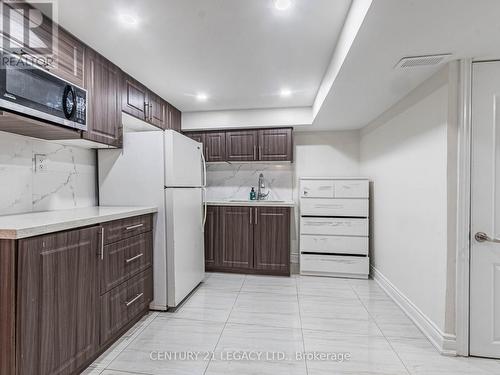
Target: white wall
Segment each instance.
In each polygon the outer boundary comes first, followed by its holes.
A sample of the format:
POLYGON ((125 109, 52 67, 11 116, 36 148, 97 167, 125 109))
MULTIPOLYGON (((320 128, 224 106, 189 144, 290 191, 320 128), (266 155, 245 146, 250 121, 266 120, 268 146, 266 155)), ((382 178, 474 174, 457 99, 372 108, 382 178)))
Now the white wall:
MULTIPOLYGON (((303 177, 324 176, 359 176, 359 146, 360 144, 359 131, 332 131, 328 132, 294 132, 294 165, 295 169, 294 188, 294 199, 298 205, 299 199, 299 178, 303 177)), ((292 231, 291 251, 292 253, 291 259, 292 263, 298 263, 298 259, 299 207, 297 206, 293 216, 295 225, 292 231)))
POLYGON ((182 130, 202 130, 232 128, 265 127, 288 126, 310 126, 312 123, 312 107, 298 107, 296 108, 283 108, 263 109, 241 110, 214 111, 198 112, 182 112, 182 130))
POLYGON ((96 155, 94 150, 70 147, 22 136, 0 132, 0 215, 14 214, 28 212, 93 206, 97 205, 96 170, 96 155), (34 172, 34 154, 45 154, 47 161, 47 170, 40 172, 34 172))
POLYGON ((448 69, 443 69, 361 132, 360 154, 361 174, 368 176, 373 182, 371 217, 372 221, 372 265, 425 315, 442 332, 446 332, 447 268, 448 238, 448 218, 448 159, 447 155, 449 95, 448 69))

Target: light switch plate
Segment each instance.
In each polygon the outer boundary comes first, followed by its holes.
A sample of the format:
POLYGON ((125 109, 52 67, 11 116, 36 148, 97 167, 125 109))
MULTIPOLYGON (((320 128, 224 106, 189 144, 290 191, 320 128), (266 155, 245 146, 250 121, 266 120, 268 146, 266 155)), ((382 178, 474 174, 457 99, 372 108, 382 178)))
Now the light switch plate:
POLYGON ((45 172, 47 171, 47 156, 44 154, 36 154, 34 155, 35 163, 35 171, 36 173, 45 172))

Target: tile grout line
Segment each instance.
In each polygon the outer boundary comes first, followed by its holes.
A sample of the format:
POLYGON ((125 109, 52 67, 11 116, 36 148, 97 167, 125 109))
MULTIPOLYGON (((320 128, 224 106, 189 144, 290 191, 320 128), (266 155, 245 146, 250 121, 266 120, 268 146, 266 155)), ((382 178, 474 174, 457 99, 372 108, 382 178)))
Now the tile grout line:
POLYGON ((365 309, 370 317, 373 321, 382 334, 382 335, 388 344, 391 349, 395 354, 409 375, 412 375, 406 364, 400 356, 399 354, 394 348, 390 341, 386 336, 381 328, 371 313, 366 306, 364 302, 360 297, 356 290, 352 285, 353 284, 349 283, 350 286, 353 291, 354 292, 358 299, 365 309))
MULTIPOLYGON (((233 305, 228 315, 220 334, 218 339, 213 349, 214 353, 217 347, 218 346, 222 336, 227 325, 237 300, 246 281, 247 275, 244 275, 242 284, 241 285, 239 290, 233 303, 233 305)), ((212 362, 212 358, 211 357, 207 364, 203 373, 203 375, 205 375, 211 362, 212 362)))
MULTIPOLYGON (((295 280, 296 289, 297 295, 298 310, 299 314, 300 326, 303 346, 302 344, 304 354, 306 352, 304 334, 303 330, 304 331, 302 323, 301 310, 300 299, 299 294, 298 281, 299 277, 298 276, 295 280)), ((306 372, 306 375, 308 375, 309 374, 308 365, 307 359, 305 358, 304 360, 306 372)))

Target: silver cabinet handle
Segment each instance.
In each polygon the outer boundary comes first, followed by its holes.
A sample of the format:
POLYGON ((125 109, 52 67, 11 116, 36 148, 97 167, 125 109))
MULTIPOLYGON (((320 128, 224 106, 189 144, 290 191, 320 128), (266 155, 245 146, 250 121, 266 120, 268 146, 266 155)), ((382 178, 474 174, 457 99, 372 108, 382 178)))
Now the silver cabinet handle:
POLYGON ((253 154, 254 159, 257 159, 257 147, 258 146, 254 145, 254 156, 253 154))
POLYGON ((262 160, 262 150, 260 145, 258 149, 259 151, 259 160, 262 160))
POLYGON ((127 261, 124 262, 128 263, 132 262, 140 258, 145 254, 141 253, 131 258, 125 260, 127 261))
POLYGON ((489 237, 486 233, 482 232, 477 232, 474 237, 477 242, 485 242, 500 243, 500 239, 494 238, 489 237))
POLYGON ((101 227, 101 260, 105 259, 104 258, 104 227, 101 227))
POLYGON ((130 230, 139 228, 145 225, 142 223, 140 224, 134 225, 127 227, 126 228, 127 231, 130 230))
POLYGON ((258 223, 258 208, 255 208, 255 225, 259 224, 258 223))
POLYGON ((252 225, 253 224, 252 219, 253 212, 252 214, 253 207, 252 209, 251 207, 249 212, 250 212, 249 218, 250 216, 250 225, 252 225))
POLYGON ((125 303, 126 307, 128 307, 135 302, 141 298, 144 294, 145 293, 141 293, 139 294, 134 298, 132 300, 125 303))
POLYGON ((147 102, 144 102, 144 116, 145 120, 148 120, 149 118, 148 114, 149 106, 147 102))
POLYGON ((153 105, 151 104, 149 104, 149 109, 150 107, 149 111, 150 121, 153 121, 153 113, 152 108, 153 110, 153 105))

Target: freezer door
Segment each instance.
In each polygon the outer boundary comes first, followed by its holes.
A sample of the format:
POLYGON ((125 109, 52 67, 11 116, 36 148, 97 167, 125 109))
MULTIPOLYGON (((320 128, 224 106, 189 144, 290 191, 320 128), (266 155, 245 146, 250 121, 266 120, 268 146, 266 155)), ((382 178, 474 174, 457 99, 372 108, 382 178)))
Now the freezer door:
POLYGON ((202 223, 203 219, 202 210, 202 188, 166 188, 165 192, 167 231, 167 265, 168 307, 175 307, 204 279, 204 243, 202 223))
POLYGON ((195 141, 173 130, 165 130, 165 187, 202 187, 204 178, 203 173, 202 144, 195 141))

